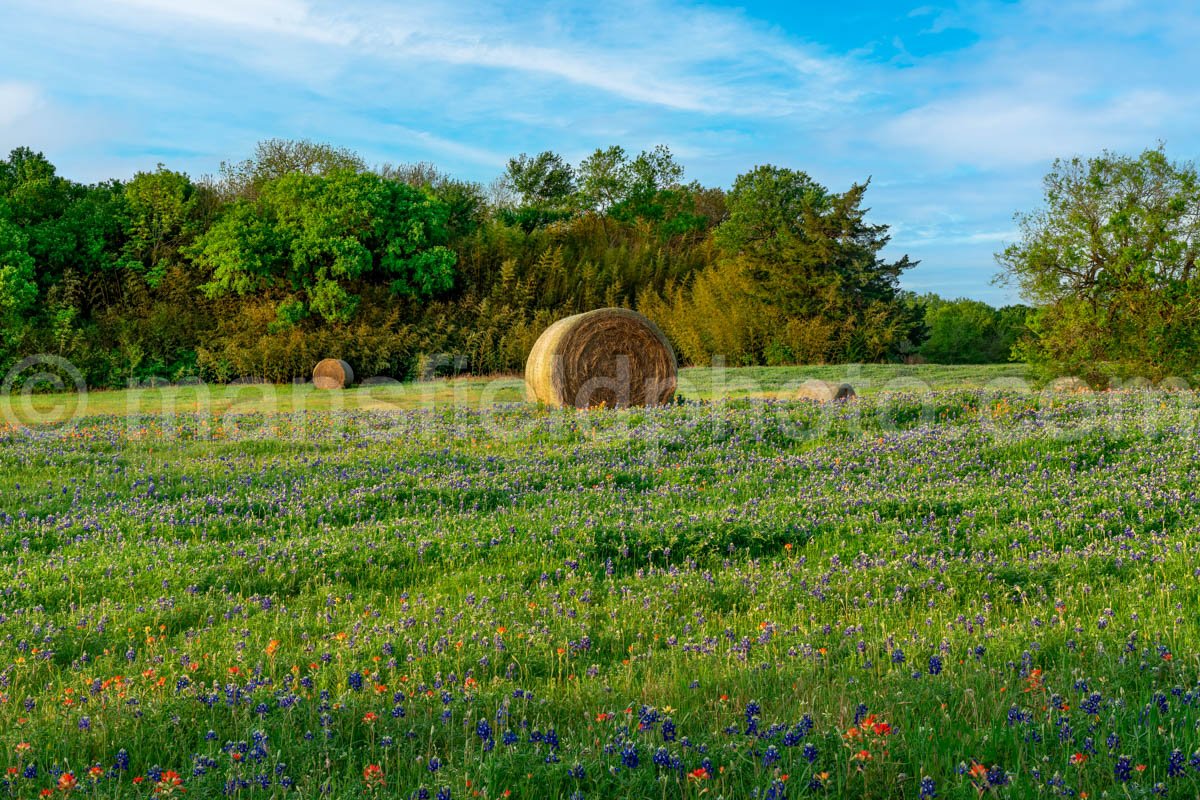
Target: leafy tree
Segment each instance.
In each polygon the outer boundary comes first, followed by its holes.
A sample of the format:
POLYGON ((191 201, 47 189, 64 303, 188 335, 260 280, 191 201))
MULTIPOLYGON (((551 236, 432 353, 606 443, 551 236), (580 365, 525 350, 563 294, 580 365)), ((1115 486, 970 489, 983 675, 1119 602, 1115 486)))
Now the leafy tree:
POLYGON ((996 310, 996 339, 989 356, 989 360, 996 363, 1015 360, 1017 356, 1018 346, 1028 331, 1028 320, 1031 309, 1028 305, 1016 304, 1002 307, 996 310))
POLYGON ((379 175, 388 180, 393 180, 405 183, 416 188, 430 188, 448 179, 435 165, 429 162, 417 162, 397 164, 384 164, 376 170, 379 175))
POLYGON ((292 174, 309 175, 329 175, 338 171, 364 172, 367 168, 362 158, 351 150, 308 140, 290 140, 274 138, 259 142, 252 157, 239 162, 222 162, 220 166, 221 176, 215 188, 226 198, 243 197, 253 199, 267 182, 292 174))
POLYGON ((741 259, 761 300, 779 311, 785 319, 796 321, 826 321, 838 329, 838 342, 829 351, 850 358, 880 358, 902 338, 906 325, 894 306, 901 272, 916 264, 905 257, 890 263, 879 256, 889 240, 887 225, 868 225, 862 203, 868 183, 856 184, 843 194, 832 193, 801 171, 763 165, 737 178, 726 199, 729 216, 715 231, 715 242, 729 256, 741 259))
POLYGON ((158 286, 167 270, 181 263, 181 250, 189 244, 199 230, 199 196, 197 188, 185 174, 167 170, 160 164, 155 172, 140 172, 124 187, 125 209, 124 229, 126 238, 121 265, 142 273, 151 287, 158 286))
POLYGON ((630 190, 633 178, 627 156, 623 148, 619 146, 612 146, 605 149, 598 148, 589 156, 582 161, 579 167, 579 196, 581 206, 588 210, 604 213, 627 197, 630 190))
MULTIPOLYGON (((686 207, 691 199, 688 188, 680 185, 684 172, 665 145, 660 145, 631 159, 622 147, 616 146, 596 150, 582 161, 578 170, 579 182, 578 203, 581 208, 625 221, 642 219, 658 223, 670 216, 681 231, 693 227, 700 221, 693 215, 685 222, 679 218, 687 214, 686 207)), ((691 192, 699 190, 699 186, 692 186, 691 192)))
POLYGON ((1168 375, 1193 375, 1200 367, 1200 278, 1195 267, 1200 244, 1200 180, 1192 163, 1171 163, 1161 146, 1133 158, 1107 152, 1092 159, 1057 160, 1044 180, 1044 208, 1018 216, 1023 238, 996 256, 1002 268, 1001 280, 1018 286, 1023 296, 1037 307, 1029 322, 1030 335, 1020 346, 1020 353, 1047 377, 1063 373, 1079 374, 1097 384, 1107 378, 1140 374, 1154 379, 1168 375))
POLYGON ((683 169, 664 146, 631 157, 620 147, 596 151, 578 174, 553 152, 514 158, 488 200, 478 185, 452 179, 428 163, 381 167, 371 173, 352 151, 312 143, 273 140, 261 143, 251 159, 223 167, 223 178, 198 184, 161 166, 129 181, 82 185, 61 177, 43 155, 21 147, 0 163, 0 203, 4 208, 0 360, 51 349, 78 364, 93 385, 197 374, 221 380, 251 374, 282 381, 309 372, 314 359, 337 351, 365 372, 403 377, 423 353, 461 353, 474 372, 519 369, 535 339, 555 318, 603 305, 643 308, 663 325, 685 359, 704 361, 714 352, 742 364, 882 358, 900 352, 914 324, 871 258, 872 228, 856 224, 857 201, 819 190, 820 209, 795 214, 773 250, 734 235, 737 225, 753 228, 752 183, 742 180, 736 204, 720 189, 682 183, 683 169), (718 247, 717 226, 727 239, 718 247))
POLYGON ((519 197, 522 206, 545 210, 564 208, 575 189, 575 172, 557 153, 545 151, 531 157, 523 153, 509 160, 505 172, 505 181, 519 197))
POLYGON ((113 181, 87 186, 74 183, 57 175, 55 167, 41 154, 26 148, 16 148, 7 161, 0 161, 0 199, 6 203, 8 218, 19 227, 27 243, 27 251, 34 260, 38 282, 42 289, 48 289, 70 272, 88 276, 111 270, 118 260, 123 234, 124 201, 121 184, 113 181))
POLYGON ((26 253, 27 241, 20 229, 8 219, 8 211, 4 203, 0 200, 0 358, 5 358, 13 354, 9 352, 19 339, 29 310, 33 307, 38 295, 34 271, 34 260, 26 253))
POLYGON ((683 168, 675 161, 667 146, 660 145, 649 151, 644 151, 629 163, 627 170, 627 188, 624 196, 614 206, 611 213, 618 218, 651 220, 658 222, 670 217, 675 224, 673 229, 684 230, 700 222, 699 217, 685 208, 689 200, 694 200, 692 194, 701 189, 696 185, 687 188, 680 185, 684 172, 683 168))
POLYGON ((373 271, 387 279, 394 293, 425 299, 452 286, 455 254, 441 244, 448 209, 422 190, 369 173, 336 172, 326 177, 293 173, 263 184, 258 201, 236 201, 225 216, 197 241, 192 251, 199 263, 211 271, 212 279, 203 289, 211 296, 269 291, 287 294, 279 306, 281 322, 294 322, 310 310, 330 322, 347 322, 354 316, 360 301, 352 286, 373 271))
POLYGON ((985 303, 976 300, 960 299, 952 301, 943 301, 929 307, 926 317, 929 335, 921 349, 921 354, 931 361, 950 364, 963 363, 986 363, 991 360, 997 338, 995 309, 985 303))

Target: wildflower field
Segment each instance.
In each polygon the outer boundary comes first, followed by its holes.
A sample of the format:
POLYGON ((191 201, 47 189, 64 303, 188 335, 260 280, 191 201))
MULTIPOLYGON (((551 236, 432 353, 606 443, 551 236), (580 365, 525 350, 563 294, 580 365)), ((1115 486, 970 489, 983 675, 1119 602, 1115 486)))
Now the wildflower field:
POLYGON ((444 798, 757 798, 1196 797, 1200 790, 1200 506, 1200 400, 1193 393, 1032 394, 977 389, 873 395, 839 406, 751 398, 628 411, 548 411, 521 404, 383 411, 95 416, 52 427, 5 427, 0 445, 0 796, 444 798))

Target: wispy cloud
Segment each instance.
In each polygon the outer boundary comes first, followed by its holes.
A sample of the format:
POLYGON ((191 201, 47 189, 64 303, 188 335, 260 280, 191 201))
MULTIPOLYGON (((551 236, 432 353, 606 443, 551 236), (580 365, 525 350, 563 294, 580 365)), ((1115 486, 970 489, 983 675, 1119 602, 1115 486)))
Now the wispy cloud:
POLYGON ((1169 115, 1191 115, 1196 109, 1196 98, 1154 90, 1135 90, 1095 103, 1085 103, 1071 97, 1014 89, 936 101, 899 114, 880 129, 880 142, 924 153, 928 156, 954 164, 992 168, 1046 161, 1062 156, 1151 145, 1169 115))
POLYGON ((354 28, 329 17, 315 15, 310 5, 302 0, 204 0, 200 2, 178 2, 174 0, 107 0, 102 4, 87 3, 95 15, 145 26, 156 26, 164 22, 183 21, 195 25, 260 34, 294 37, 318 42, 345 45, 351 43, 357 32, 354 28))
MULTIPOLYGON (((76 11, 113 24, 160 33, 189 48, 228 50, 228 41, 212 35, 214 31, 302 40, 345 50, 345 55, 394 63, 443 64, 544 75, 636 103, 672 110, 717 114, 781 116, 801 110, 815 111, 854 96, 852 72, 836 57, 794 44, 774 30, 730 12, 647 3, 606 7, 606 13, 577 20, 569 13, 540 12, 482 16, 442 3, 361 9, 351 5, 322 7, 299 0, 207 0, 203 3, 178 3, 171 0, 112 0, 103 4, 79 4, 76 11)), ((259 54, 253 48, 233 57, 260 64, 259 54)), ((282 44, 259 41, 263 48, 282 44)))
POLYGON ((39 104, 39 93, 33 85, 26 83, 14 81, 0 82, 0 130, 12 126, 20 121, 33 115, 39 104))

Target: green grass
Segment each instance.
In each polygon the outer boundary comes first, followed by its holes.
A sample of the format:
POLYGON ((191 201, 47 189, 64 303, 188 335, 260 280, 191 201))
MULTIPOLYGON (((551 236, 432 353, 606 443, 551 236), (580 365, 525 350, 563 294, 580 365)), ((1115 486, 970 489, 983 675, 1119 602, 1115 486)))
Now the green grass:
MULTIPOLYGON (((486 387, 465 381, 391 390, 418 408, 309 407, 364 400, 367 391, 295 394, 306 402, 272 407, 245 388, 214 390, 222 413, 154 415, 129 392, 89 396, 89 415, 65 426, 0 432, 0 763, 0 796, 35 797, 69 771, 89 797, 150 798, 164 769, 178 772, 189 797, 402 797, 445 789, 454 797, 918 797, 926 777, 941 798, 1197 796, 1200 780, 1189 760, 1200 745, 1200 561, 1198 397, 1137 392, 1061 397, 980 389, 1009 369, 905 368, 933 390, 890 392, 902 368, 863 367, 858 402, 825 406, 777 399, 797 377, 839 378, 833 370, 730 370, 758 388, 718 403, 693 399, 722 394, 692 371, 693 400, 666 409, 574 412, 478 401, 486 387), (363 770, 378 765, 385 787, 366 781, 363 770)), ((195 389, 155 390, 181 406, 195 389)))
MULTIPOLYGON (((311 411, 390 411, 457 407, 477 409, 525 401, 523 377, 514 375, 361 386, 335 392, 316 390, 309 384, 285 385, 261 384, 220 386, 186 386, 90 392, 86 394, 37 394, 0 397, 0 424, 56 423, 75 416, 118 416, 197 413, 212 416, 259 413, 286 414, 311 411)), ((1019 364, 958 366, 869 364, 792 367, 684 368, 679 375, 679 397, 688 400, 710 401, 743 398, 789 398, 805 380, 814 378, 851 383, 859 394, 866 396, 886 391, 921 392, 943 389, 976 388, 1027 378, 1025 368, 1019 364)))

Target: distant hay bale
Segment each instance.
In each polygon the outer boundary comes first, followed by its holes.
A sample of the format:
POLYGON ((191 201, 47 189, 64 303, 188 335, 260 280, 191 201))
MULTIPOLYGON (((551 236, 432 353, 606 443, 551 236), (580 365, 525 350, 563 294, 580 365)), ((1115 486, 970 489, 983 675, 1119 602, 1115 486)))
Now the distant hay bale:
POLYGON ((354 372, 348 363, 339 359, 324 359, 318 363, 313 372, 313 383, 316 389, 344 389, 354 383, 354 372))
POLYGON ((673 398, 677 383, 677 362, 674 352, 661 330, 647 318, 632 311, 616 308, 604 308, 565 318, 549 326, 534 344, 527 361, 525 373, 526 395, 530 401, 558 407, 588 408, 596 406, 621 407, 666 404, 673 398))
POLYGON ((397 386, 402 383, 398 380, 388 376, 373 376, 362 381, 361 386, 365 388, 379 386, 397 386))
POLYGON ((810 379, 801 384, 795 395, 796 399, 814 401, 819 403, 842 402, 850 400, 856 397, 856 393, 851 384, 825 381, 816 379, 810 379))
POLYGON ((1165 391, 1173 392, 1184 391, 1188 391, 1191 387, 1186 379, 1172 376, 1163 379, 1159 384, 1159 389, 1165 391))
POLYGON ((1069 377, 1061 377, 1052 381, 1047 385, 1047 389, 1052 392, 1067 393, 1086 393, 1091 391, 1090 385, 1081 378, 1071 376, 1069 377))
POLYGON ((1129 391, 1148 391, 1154 388, 1153 383, 1147 378, 1139 376, 1130 378, 1122 383, 1121 389, 1129 391))

